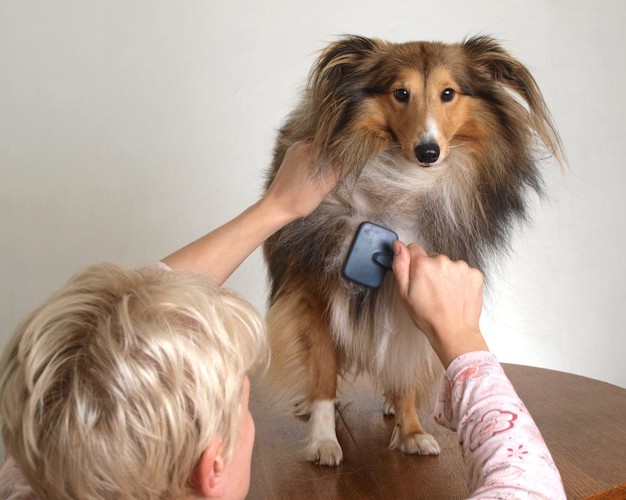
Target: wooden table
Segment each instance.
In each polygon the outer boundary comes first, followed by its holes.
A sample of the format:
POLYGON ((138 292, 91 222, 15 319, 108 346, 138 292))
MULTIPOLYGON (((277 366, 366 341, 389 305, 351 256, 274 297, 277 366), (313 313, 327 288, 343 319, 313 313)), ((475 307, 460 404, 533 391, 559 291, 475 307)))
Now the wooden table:
MULTIPOLYGON (((467 497, 464 469, 455 433, 445 429, 426 416, 422 418, 425 428, 439 441, 442 451, 439 457, 406 455, 388 448, 394 419, 382 415, 382 395, 375 394, 368 379, 359 378, 338 402, 337 435, 343 450, 343 463, 335 468, 316 465, 303 459, 303 443, 307 428, 306 419, 277 414, 265 404, 259 390, 253 388, 250 405, 256 424, 255 450, 253 454, 250 499, 459 499, 467 497)), ((505 364, 504 368, 518 393, 529 409, 545 439, 561 474, 569 500, 583 498, 622 485, 611 498, 626 498, 626 389, 587 378, 555 371, 516 365, 505 364)))

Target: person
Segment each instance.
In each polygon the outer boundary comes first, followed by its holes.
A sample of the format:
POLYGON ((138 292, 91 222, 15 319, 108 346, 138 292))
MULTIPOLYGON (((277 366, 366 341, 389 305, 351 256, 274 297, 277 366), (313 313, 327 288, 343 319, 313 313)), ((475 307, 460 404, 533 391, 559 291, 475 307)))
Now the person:
MULTIPOLYGON (((247 404, 249 383, 245 374, 267 354, 263 326, 258 314, 238 296, 218 288, 245 258, 270 235, 284 225, 311 212, 339 180, 329 170, 312 178, 313 167, 307 144, 299 142, 290 149, 265 197, 230 222, 167 257, 157 266, 135 270, 104 264, 80 273, 19 326, 0 363, 0 413, 3 437, 11 457, 0 472, 0 492, 7 498, 244 498, 248 491, 254 426, 247 404), (209 278, 192 270, 200 269, 211 274, 209 278)), ((434 413, 438 422, 458 432, 468 472, 468 483, 474 496, 504 497, 522 493, 547 498, 564 498, 558 472, 536 428, 494 357, 489 352, 477 324, 482 307, 482 274, 463 263, 427 254, 419 245, 394 242, 394 272, 399 290, 415 324, 425 333, 448 373, 434 413)))

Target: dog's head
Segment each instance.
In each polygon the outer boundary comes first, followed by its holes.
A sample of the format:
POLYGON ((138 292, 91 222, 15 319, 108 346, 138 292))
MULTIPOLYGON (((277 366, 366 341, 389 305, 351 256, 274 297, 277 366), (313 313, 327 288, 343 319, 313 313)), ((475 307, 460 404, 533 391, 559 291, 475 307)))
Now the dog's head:
POLYGON ((487 155, 512 155, 529 149, 537 135, 553 154, 559 155, 560 143, 550 116, 536 82, 528 70, 491 38, 475 37, 458 44, 430 42, 389 43, 381 40, 350 36, 328 46, 320 56, 310 76, 307 94, 309 111, 316 119, 314 145, 320 156, 332 157, 347 170, 359 169, 369 160, 384 152, 398 156, 420 168, 443 165, 460 149, 464 154, 487 155))

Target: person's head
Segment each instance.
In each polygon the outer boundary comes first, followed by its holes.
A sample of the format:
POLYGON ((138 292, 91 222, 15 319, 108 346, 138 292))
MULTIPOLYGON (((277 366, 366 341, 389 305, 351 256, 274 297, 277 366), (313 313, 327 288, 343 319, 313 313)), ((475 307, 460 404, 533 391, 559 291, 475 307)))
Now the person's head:
POLYGON ((101 263, 78 274, 19 324, 0 362, 0 414, 5 445, 40 498, 182 498, 191 494, 219 495, 225 485, 227 494, 245 495, 249 486, 250 460, 254 430, 247 408, 247 371, 267 353, 263 322, 254 308, 231 292, 212 286, 206 274, 172 272, 154 267, 135 269, 101 263), (223 479, 240 484, 222 484, 223 479))

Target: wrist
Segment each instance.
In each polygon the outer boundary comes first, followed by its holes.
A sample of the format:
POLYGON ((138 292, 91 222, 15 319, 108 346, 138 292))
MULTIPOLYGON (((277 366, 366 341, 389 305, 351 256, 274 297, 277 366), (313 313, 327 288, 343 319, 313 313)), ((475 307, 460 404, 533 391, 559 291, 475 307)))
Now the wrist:
POLYGON ((248 209, 256 213, 256 218, 260 221, 262 225, 267 227, 268 237, 272 234, 299 217, 283 205, 284 204, 270 195, 266 194, 248 209))
POLYGON ((447 369, 451 362, 462 354, 479 351, 490 351, 479 329, 475 328, 467 328, 469 329, 458 330, 454 332, 436 333, 431 341, 432 346, 439 358, 445 369, 447 369))

